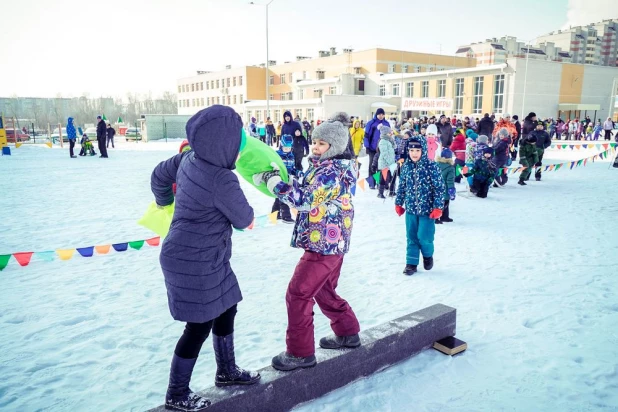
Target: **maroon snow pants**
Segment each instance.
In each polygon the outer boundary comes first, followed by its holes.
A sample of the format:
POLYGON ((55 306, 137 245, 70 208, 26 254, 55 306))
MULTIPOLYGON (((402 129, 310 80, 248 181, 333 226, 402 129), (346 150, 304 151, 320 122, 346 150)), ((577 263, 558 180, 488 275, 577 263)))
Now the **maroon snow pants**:
POLYGON ((360 329, 359 323, 352 309, 346 301, 335 293, 344 256, 340 255, 323 255, 313 252, 305 251, 295 269, 286 294, 286 300, 288 315, 288 326, 286 334, 287 352, 297 357, 306 357, 315 354, 313 314, 313 306, 316 301, 325 316, 330 319, 332 329, 337 336, 347 336, 359 333, 360 329))

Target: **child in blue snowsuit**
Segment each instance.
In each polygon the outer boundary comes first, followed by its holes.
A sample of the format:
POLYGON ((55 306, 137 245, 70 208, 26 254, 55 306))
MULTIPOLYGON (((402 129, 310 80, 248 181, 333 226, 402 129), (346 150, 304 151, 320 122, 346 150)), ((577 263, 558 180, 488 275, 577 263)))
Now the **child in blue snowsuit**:
MULTIPOLYGON (((298 177, 300 173, 297 170, 295 166, 295 156, 292 150, 293 142, 292 135, 285 135, 281 136, 281 142, 280 147, 277 153, 281 158, 287 170, 288 175, 298 177)), ((286 223, 295 223, 291 216, 290 207, 276 198, 271 212, 277 211, 277 218, 286 223)))
POLYGON ((419 261, 419 252, 423 255, 424 270, 430 270, 433 266, 435 220, 441 218, 444 202, 445 184, 438 166, 428 158, 426 140, 419 136, 414 136, 408 139, 408 157, 401 169, 400 181, 395 202, 396 213, 400 216, 406 214, 407 249, 406 254, 406 266, 403 273, 410 276, 416 272, 419 261))

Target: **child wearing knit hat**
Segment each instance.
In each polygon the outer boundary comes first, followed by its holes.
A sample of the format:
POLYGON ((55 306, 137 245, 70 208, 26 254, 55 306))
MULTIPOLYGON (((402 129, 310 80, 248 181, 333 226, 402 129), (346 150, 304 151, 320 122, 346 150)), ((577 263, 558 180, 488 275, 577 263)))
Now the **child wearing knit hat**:
POLYGON ((442 216, 436 220, 436 224, 440 224, 446 222, 453 222, 449 215, 449 209, 450 201, 454 201, 456 196, 456 190, 454 182, 455 180, 455 170, 453 157, 453 153, 450 148, 444 148, 439 157, 436 158, 436 163, 440 171, 445 184, 444 199, 444 207, 442 211, 442 216))
POLYGON ((434 161, 436 156, 436 152, 438 148, 438 130, 436 124, 429 124, 426 130, 427 154, 428 160, 434 161))
POLYGON ((352 348, 360 346, 359 323, 350 305, 335 292, 344 258, 349 249, 354 212, 351 189, 356 183, 356 171, 353 151, 348 149, 350 139, 348 130, 349 118, 346 113, 338 113, 332 118, 316 127, 312 135, 313 144, 312 154, 309 158, 309 167, 301 181, 292 178, 289 184, 282 181, 277 171, 254 174, 254 183, 259 184, 265 182, 270 191, 281 201, 296 208, 298 212, 291 242, 292 246, 305 250, 289 283, 286 299, 288 314, 288 324, 286 336, 286 350, 272 359, 272 367, 284 371, 310 367, 316 365, 313 318, 313 306, 316 301, 321 310, 331 320, 331 327, 336 334, 320 339, 320 346, 325 349, 352 348))

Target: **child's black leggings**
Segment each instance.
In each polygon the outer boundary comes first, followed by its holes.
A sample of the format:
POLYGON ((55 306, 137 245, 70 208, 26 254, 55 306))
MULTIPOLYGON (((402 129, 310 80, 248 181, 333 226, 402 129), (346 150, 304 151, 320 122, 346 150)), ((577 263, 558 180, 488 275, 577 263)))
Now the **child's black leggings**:
POLYGON ((234 305, 216 318, 204 323, 195 323, 187 322, 185 329, 177 344, 174 352, 178 357, 186 359, 192 359, 197 358, 204 342, 210 333, 211 329, 216 336, 226 336, 234 332, 234 321, 238 306, 234 305))

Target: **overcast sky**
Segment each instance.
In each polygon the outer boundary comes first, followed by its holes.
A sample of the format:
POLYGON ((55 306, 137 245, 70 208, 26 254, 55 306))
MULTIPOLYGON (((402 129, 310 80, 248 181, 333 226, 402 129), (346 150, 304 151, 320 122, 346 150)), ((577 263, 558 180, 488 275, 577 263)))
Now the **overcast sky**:
MULTIPOLYGON (((156 96, 166 90, 174 91, 177 78, 194 74, 196 70, 221 70, 228 64, 239 66, 266 62, 265 6, 251 5, 245 0, 152 0, 146 1, 124 0, 93 1, 89 0, 4 0, 0 14, 0 97, 21 96, 53 97, 59 94, 66 97, 87 93, 91 96, 125 96, 127 92, 152 93, 156 96)), ((331 47, 361 50, 376 47, 448 54, 453 54, 459 45, 505 35, 512 35, 524 40, 570 25, 578 25, 618 16, 617 0, 521 0, 495 3, 495 7, 485 8, 486 1, 474 0, 409 1, 387 0, 276 0, 269 6, 270 58, 281 62, 294 59, 296 55, 315 56, 318 51, 331 47)), ((267 1, 254 0, 262 5, 267 1)))

